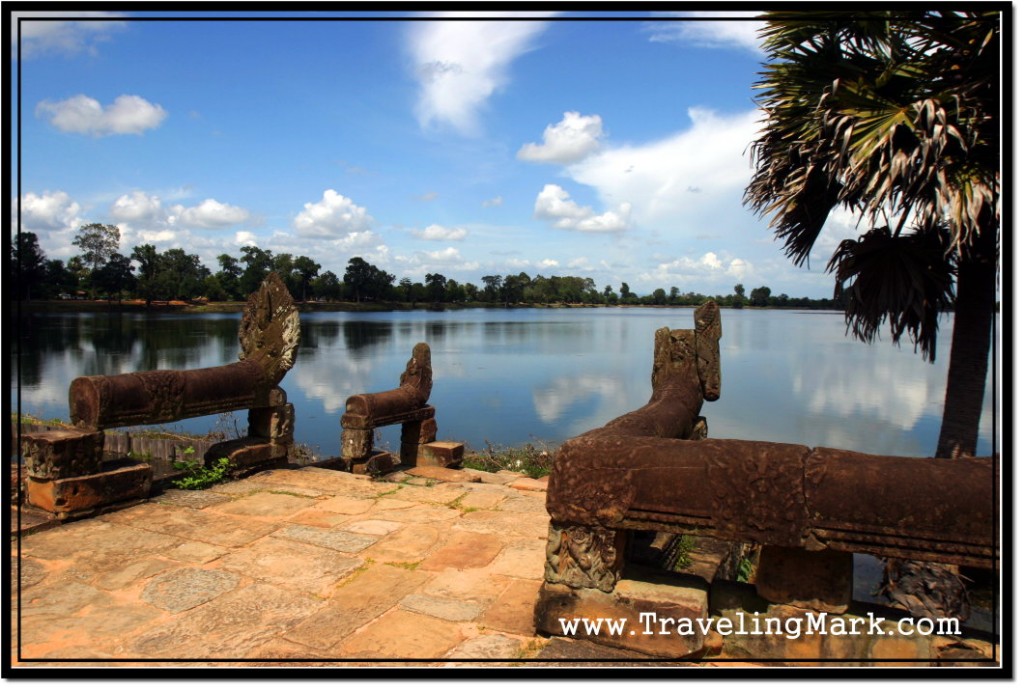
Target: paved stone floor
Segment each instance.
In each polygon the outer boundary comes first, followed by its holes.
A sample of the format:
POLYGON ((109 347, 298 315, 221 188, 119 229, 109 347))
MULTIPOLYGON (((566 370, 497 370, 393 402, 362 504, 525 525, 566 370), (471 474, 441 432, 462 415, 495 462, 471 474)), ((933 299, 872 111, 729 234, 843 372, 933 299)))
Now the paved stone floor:
MULTIPOLYGON (((541 581, 548 519, 544 506, 546 483, 507 472, 421 470, 432 477, 398 472, 383 482, 319 467, 268 471, 202 491, 169 490, 139 505, 20 537, 20 589, 12 588, 12 666, 208 664, 281 665, 402 664, 455 665, 484 661, 523 664, 573 656, 572 647, 541 653, 551 640, 535 635, 531 614, 541 581)), ((19 541, 11 540, 13 554, 18 557, 19 541)))

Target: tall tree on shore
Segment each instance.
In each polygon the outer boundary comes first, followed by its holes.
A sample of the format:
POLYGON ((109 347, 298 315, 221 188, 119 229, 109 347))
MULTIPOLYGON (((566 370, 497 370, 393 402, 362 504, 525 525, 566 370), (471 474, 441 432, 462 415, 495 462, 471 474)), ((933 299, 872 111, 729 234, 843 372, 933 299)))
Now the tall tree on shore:
POLYGON ((34 297, 40 297, 42 292, 46 292, 44 284, 47 274, 47 261, 46 256, 39 246, 37 234, 30 232, 19 232, 11 246, 12 258, 14 273, 15 290, 18 298, 30 300, 34 297))
POLYGON ((116 226, 97 223, 91 223, 80 227, 72 243, 82 250, 82 258, 89 267, 94 272, 106 263, 119 249, 120 237, 120 229, 116 226))
POLYGON ((787 254, 797 265, 805 264, 831 211, 838 206, 857 213, 870 231, 840 243, 827 267, 836 277, 836 296, 846 292, 846 319, 856 338, 874 340, 886 321, 894 343, 905 334, 922 354, 934 362, 940 311, 954 306, 953 334, 942 424, 936 451, 938 458, 975 454, 991 346, 1000 224, 1000 144, 998 123, 1001 49, 999 12, 913 9, 893 11, 794 11, 765 13, 764 46, 769 54, 759 84, 765 126, 751 148, 755 171, 744 201, 762 215, 771 215, 771 223, 787 254))

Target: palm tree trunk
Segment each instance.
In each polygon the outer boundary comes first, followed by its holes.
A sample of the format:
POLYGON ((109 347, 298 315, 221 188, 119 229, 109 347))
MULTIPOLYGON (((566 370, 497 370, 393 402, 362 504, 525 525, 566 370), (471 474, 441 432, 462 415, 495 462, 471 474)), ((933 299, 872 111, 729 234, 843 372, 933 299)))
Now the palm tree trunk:
POLYGON ((977 242, 970 257, 963 258, 959 264, 952 341, 942 422, 936 453, 936 458, 953 458, 966 455, 975 455, 988 372, 995 302, 996 264, 995 230, 990 227, 977 242))

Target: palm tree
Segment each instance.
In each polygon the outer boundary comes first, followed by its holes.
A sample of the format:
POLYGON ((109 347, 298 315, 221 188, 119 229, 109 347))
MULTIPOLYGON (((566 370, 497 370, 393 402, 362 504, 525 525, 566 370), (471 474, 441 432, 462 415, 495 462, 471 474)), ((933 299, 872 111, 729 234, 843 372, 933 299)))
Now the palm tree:
POLYGON ((830 213, 838 206, 857 213, 870 229, 858 239, 841 241, 826 269, 836 277, 836 297, 845 300, 847 325, 860 340, 873 340, 887 321, 894 343, 905 333, 926 358, 934 362, 940 312, 954 309, 953 332, 942 425, 935 455, 941 458, 975 454, 988 367, 994 312, 1000 214, 1000 139, 999 135, 1000 11, 897 11, 769 12, 762 35, 768 58, 757 87, 763 91, 764 128, 750 151, 756 170, 744 196, 745 204, 767 216, 787 255, 798 265, 805 264, 830 213))

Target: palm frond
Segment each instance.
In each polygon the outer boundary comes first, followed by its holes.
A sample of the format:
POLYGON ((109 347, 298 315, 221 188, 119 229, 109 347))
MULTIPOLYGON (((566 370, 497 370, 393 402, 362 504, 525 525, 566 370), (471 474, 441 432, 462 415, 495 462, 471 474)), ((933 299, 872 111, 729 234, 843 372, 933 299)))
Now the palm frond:
POLYGON ((914 233, 897 235, 887 226, 880 226, 869 231, 856 240, 846 240, 840 243, 829 264, 829 270, 836 272, 836 299, 844 300, 847 326, 859 340, 870 342, 877 338, 883 324, 888 322, 893 343, 898 343, 905 332, 916 349, 920 348, 923 356, 935 362, 939 314, 953 305, 954 262, 952 256, 946 251, 948 231, 941 227, 916 229, 914 233))

